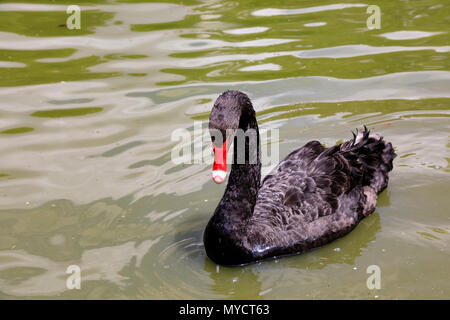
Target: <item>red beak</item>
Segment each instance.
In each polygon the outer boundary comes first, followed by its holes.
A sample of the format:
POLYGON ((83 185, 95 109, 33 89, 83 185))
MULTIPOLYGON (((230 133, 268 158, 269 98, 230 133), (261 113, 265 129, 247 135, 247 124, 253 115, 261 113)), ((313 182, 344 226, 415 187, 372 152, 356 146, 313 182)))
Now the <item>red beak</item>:
POLYGON ((227 168, 227 159, 228 143, 228 139, 227 139, 220 148, 215 146, 213 142, 214 160, 212 175, 213 181, 218 184, 222 183, 225 180, 227 168))

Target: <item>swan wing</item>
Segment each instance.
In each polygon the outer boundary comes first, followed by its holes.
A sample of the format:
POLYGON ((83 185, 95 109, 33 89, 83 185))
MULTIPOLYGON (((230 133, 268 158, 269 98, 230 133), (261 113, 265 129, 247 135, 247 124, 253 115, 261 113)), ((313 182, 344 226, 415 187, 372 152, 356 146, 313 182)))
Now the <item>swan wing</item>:
POLYGON ((263 244, 268 247, 278 247, 289 246, 293 243, 311 243, 324 235, 334 231, 338 232, 356 223, 358 216, 362 211, 365 199, 362 186, 355 188, 350 164, 340 150, 340 145, 327 149, 316 141, 312 141, 289 155, 263 180, 254 209, 253 214, 248 225, 249 244, 254 247, 259 243, 263 244))

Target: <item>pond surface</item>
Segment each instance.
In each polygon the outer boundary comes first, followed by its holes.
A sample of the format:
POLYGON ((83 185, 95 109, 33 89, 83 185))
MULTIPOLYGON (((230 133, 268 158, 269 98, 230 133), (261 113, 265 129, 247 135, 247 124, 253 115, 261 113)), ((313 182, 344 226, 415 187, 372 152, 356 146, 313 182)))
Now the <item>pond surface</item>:
POLYGON ((182 299, 188 298, 313 299, 343 298, 382 299, 450 298, 450 189, 449 120, 450 85, 449 6, 441 1, 373 1, 369 3, 345 1, 259 1, 191 0, 160 3, 134 0, 106 1, 5 0, 0 5, 0 299, 29 298, 93 298, 182 299), (253 99, 261 129, 280 133, 270 141, 281 157, 314 138, 330 146, 351 137, 350 131, 364 124, 393 143, 398 154, 388 189, 380 195, 377 210, 346 237, 310 253, 236 268, 218 267, 205 256, 201 234, 226 187, 211 182, 211 161, 180 165, 171 161, 172 150, 180 143, 171 136, 178 128, 194 132, 197 125, 205 126, 214 99, 226 89, 241 89, 253 99), (81 29, 68 30, 66 6, 75 3, 81 7, 81 29), (81 290, 66 289, 67 269, 71 264, 81 267, 81 290), (381 10, 380 29, 367 29, 367 6, 377 4, 381 10), (380 266, 381 289, 369 290, 366 284, 369 265, 380 266))

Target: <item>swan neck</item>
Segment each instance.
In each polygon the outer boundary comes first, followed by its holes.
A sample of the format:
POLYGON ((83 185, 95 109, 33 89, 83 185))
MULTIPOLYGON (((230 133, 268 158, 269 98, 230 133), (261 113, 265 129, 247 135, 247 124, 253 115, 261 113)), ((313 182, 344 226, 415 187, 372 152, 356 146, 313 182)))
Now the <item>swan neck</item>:
POLYGON ((237 210, 233 212, 227 211, 226 215, 234 215, 237 220, 245 220, 251 216, 257 199, 258 192, 260 187, 261 173, 260 150, 260 139, 258 125, 254 116, 246 123, 242 123, 242 129, 245 135, 244 139, 241 137, 235 137, 233 144, 233 162, 228 182, 225 193, 222 199, 221 204, 231 203, 238 204, 237 210), (239 145, 245 145, 245 156, 239 155, 239 145), (241 138, 241 142, 237 141, 241 138))

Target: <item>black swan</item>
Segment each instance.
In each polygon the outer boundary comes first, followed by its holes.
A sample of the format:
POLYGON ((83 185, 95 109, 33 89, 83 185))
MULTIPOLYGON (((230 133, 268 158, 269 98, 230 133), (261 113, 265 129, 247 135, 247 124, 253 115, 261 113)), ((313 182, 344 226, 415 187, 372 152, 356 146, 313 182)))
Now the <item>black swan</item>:
POLYGON ((388 186, 388 173, 393 167, 393 160, 396 156, 391 144, 376 135, 370 134, 366 127, 352 135, 354 139, 327 149, 317 141, 311 141, 291 153, 261 181, 261 170, 259 132, 254 109, 248 96, 242 92, 229 90, 219 96, 213 106, 209 120, 209 131, 220 131, 222 139, 218 139, 211 133, 215 157, 213 169, 213 178, 216 183, 224 182, 226 172, 226 153, 231 142, 234 142, 234 157, 228 183, 224 194, 204 232, 204 242, 206 253, 211 260, 220 265, 242 265, 259 261, 267 258, 298 254, 326 244, 349 233, 361 220, 375 210, 378 194, 388 186), (244 138, 245 157, 238 162, 237 141, 236 131, 247 132, 251 128, 256 134, 257 146, 253 149, 249 138, 244 138), (250 161, 252 153, 257 161, 250 161))

